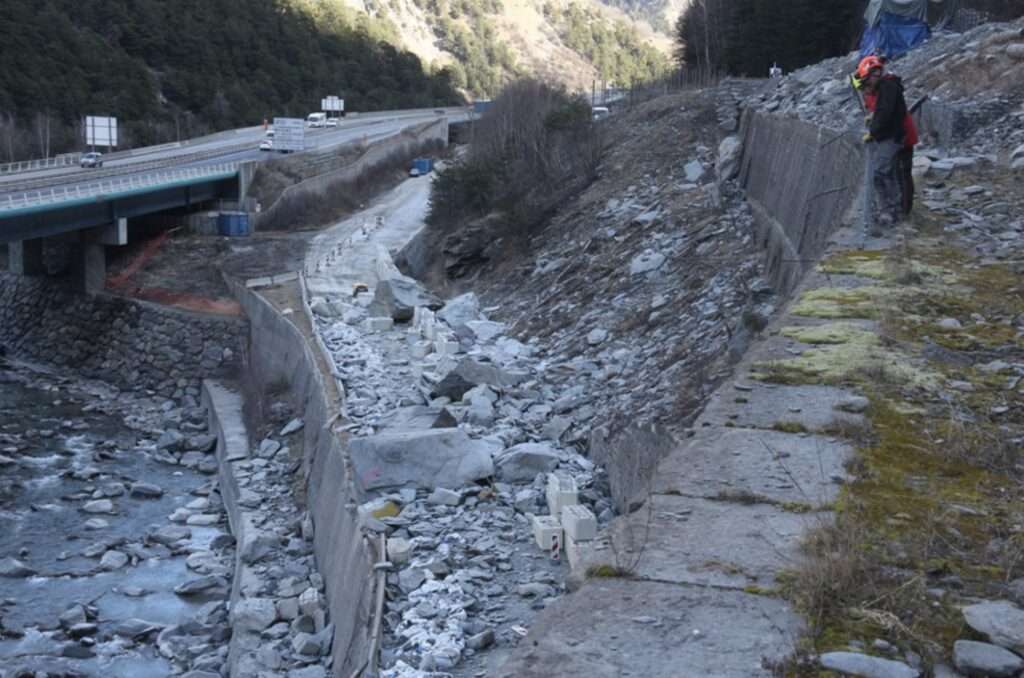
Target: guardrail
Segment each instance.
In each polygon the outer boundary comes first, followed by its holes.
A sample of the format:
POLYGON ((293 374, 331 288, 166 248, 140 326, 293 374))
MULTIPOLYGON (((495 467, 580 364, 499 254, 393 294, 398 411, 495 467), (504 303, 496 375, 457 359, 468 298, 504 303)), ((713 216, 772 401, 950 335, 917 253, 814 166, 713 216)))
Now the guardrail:
POLYGON ((80 162, 81 153, 71 153, 69 154, 62 154, 51 158, 30 160, 0 164, 0 174, 12 174, 43 169, 76 165, 80 162))
POLYGON ((233 173, 237 173, 240 163, 223 163, 214 165, 163 171, 140 175, 132 175, 65 187, 57 187, 46 190, 31 191, 19 194, 11 194, 0 200, 0 218, 4 212, 29 207, 79 200, 109 194, 118 193, 186 180, 233 173))

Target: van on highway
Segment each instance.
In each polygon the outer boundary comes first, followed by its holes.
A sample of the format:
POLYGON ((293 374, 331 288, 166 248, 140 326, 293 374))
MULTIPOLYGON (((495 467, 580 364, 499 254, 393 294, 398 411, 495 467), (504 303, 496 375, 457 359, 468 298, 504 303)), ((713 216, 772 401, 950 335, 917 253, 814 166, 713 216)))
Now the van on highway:
POLYGON ((610 112, 608 108, 603 106, 593 106, 592 109, 592 119, 595 121, 603 119, 609 116, 610 112))
POLYGON ((323 112, 316 112, 308 115, 307 120, 308 126, 312 128, 317 128, 326 126, 327 114, 323 112))

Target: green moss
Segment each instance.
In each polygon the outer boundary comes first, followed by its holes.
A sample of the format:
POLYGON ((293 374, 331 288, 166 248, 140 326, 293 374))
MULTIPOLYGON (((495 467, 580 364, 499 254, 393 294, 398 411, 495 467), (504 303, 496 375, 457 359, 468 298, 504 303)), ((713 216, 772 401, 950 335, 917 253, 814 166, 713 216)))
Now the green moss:
POLYGON ((878 279, 886 278, 886 250, 848 250, 832 256, 826 259, 818 266, 818 270, 830 274, 849 274, 878 279))
POLYGON ((878 336, 852 323, 827 323, 822 325, 808 326, 792 326, 786 327, 781 330, 782 335, 807 344, 838 344, 853 343, 878 344, 878 336))
POLYGON ((806 433, 807 429, 802 423, 794 421, 777 421, 772 426, 772 430, 791 434, 806 433))
POLYGON ((804 293, 797 304, 792 309, 792 313, 799 316, 828 319, 853 318, 873 318, 878 316, 878 303, 882 290, 873 286, 848 289, 831 287, 818 288, 804 293))
POLYGON ((590 566, 586 572, 587 577, 596 578, 619 578, 631 576, 631 573, 625 569, 608 564, 590 566))

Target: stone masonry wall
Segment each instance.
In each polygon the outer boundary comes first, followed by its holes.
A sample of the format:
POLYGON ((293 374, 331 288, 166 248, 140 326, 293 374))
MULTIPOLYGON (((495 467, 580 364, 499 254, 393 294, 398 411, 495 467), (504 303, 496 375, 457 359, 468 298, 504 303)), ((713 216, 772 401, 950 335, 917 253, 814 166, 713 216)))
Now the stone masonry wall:
POLYGON ((201 379, 209 377, 223 378, 233 376, 241 365, 241 355, 247 335, 247 322, 241 318, 224 318, 191 313, 108 295, 84 295, 73 292, 56 280, 43 277, 23 277, 0 272, 0 342, 12 356, 73 370, 86 378, 97 378, 127 389, 139 388, 153 390, 166 397, 178 399, 186 395, 199 399, 201 379))

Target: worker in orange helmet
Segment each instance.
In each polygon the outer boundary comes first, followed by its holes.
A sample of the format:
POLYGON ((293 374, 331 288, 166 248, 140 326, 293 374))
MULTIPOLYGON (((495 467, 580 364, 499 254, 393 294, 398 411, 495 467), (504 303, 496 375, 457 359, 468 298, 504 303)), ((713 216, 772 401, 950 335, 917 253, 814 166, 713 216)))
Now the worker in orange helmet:
POLYGON ((909 116, 902 85, 898 78, 885 76, 883 59, 871 54, 861 60, 853 79, 855 86, 864 91, 865 106, 871 113, 867 120, 868 131, 864 136, 864 142, 875 144, 872 162, 872 178, 882 211, 874 221, 871 235, 878 236, 883 235, 882 226, 896 224, 909 210, 908 198, 912 201, 912 184, 906 187, 904 174, 908 174, 912 168, 912 154, 909 161, 911 166, 904 168, 906 157, 905 145, 907 141, 916 142, 916 131, 911 120, 912 135, 908 135, 907 120, 909 116))

